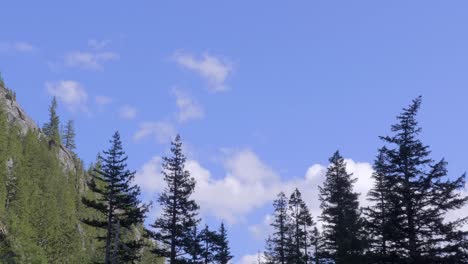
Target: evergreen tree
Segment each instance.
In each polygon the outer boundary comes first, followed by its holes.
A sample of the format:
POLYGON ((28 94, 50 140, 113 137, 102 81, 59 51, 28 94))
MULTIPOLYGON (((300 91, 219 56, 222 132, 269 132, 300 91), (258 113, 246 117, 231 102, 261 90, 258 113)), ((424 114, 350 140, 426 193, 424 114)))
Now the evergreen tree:
POLYGON ((186 253, 187 253, 189 257, 187 261, 185 262, 192 264, 199 264, 203 263, 202 254, 203 249, 202 248, 201 234, 198 231, 198 230, 197 226, 194 226, 191 231, 187 239, 186 253))
POLYGON ((65 147, 66 148, 72 151, 74 151, 76 148, 75 138, 76 134, 75 133, 74 124, 73 120, 69 120, 67 123, 62 137, 63 141, 64 142, 62 142, 65 147))
POLYGON ((368 200, 373 204, 364 210, 366 216, 365 225, 368 232, 367 237, 369 249, 368 255, 369 261, 377 263, 393 263, 399 259, 399 255, 393 246, 392 240, 398 240, 403 238, 394 228, 399 221, 403 221, 397 212, 400 205, 394 193, 392 193, 390 178, 386 177, 387 173, 384 156, 382 155, 388 150, 384 147, 378 151, 380 153, 374 163, 374 172, 372 176, 374 183, 373 187, 368 194, 368 200))
MULTIPOLYGON (((75 263, 83 256, 77 225, 75 195, 71 178, 66 178, 55 153, 51 154, 45 141, 35 132, 28 131, 21 142, 21 155, 13 154, 11 172, 15 177, 15 195, 10 198, 6 215, 9 235, 7 239, 11 246, 13 259, 12 263, 75 263)), ((13 136, 9 142, 15 144, 15 140, 13 136)))
POLYGON ((153 251, 159 256, 168 258, 170 264, 174 264, 187 259, 187 241, 190 234, 199 221, 197 217, 199 208, 195 201, 190 198, 194 191, 196 181, 185 168, 185 163, 186 159, 182 151, 182 144, 180 136, 177 135, 171 146, 172 157, 163 157, 163 171, 164 179, 167 184, 166 188, 159 196, 158 201, 162 208, 163 213, 151 226, 157 231, 149 231, 149 235, 162 246, 153 251))
POLYGON ((308 262, 310 241, 309 234, 314 223, 311 216, 309 211, 305 203, 302 198, 302 195, 298 189, 295 189, 291 196, 289 200, 289 209, 291 221, 291 230, 293 234, 293 240, 291 245, 291 252, 293 253, 289 258, 290 262, 299 264, 308 262))
POLYGON ((233 257, 231 254, 227 235, 227 231, 223 222, 222 222, 220 227, 216 241, 216 243, 215 254, 214 259, 217 264, 228 264, 229 262, 233 257))
POLYGON ((44 134, 48 136, 50 139, 55 141, 55 144, 59 144, 61 143, 60 138, 60 134, 59 130, 60 126, 60 122, 59 117, 57 113, 57 102, 56 97, 53 97, 51 104, 49 107, 49 122, 45 124, 44 123, 43 130, 44 134))
POLYGON ((99 238, 105 241, 105 264, 111 263, 132 262, 139 259, 140 250, 143 246, 142 241, 135 238, 132 234, 135 227, 143 223, 145 215, 147 211, 147 206, 141 206, 138 197, 140 194, 140 190, 138 186, 132 184, 135 173, 128 170, 126 163, 127 157, 123 149, 119 134, 117 131, 110 142, 111 146, 109 150, 104 152, 104 157, 100 157, 101 163, 101 169, 95 169, 92 180, 88 182, 88 186, 94 193, 98 194, 98 199, 94 200, 86 198, 81 199, 85 205, 98 211, 105 215, 106 219, 84 219, 83 222, 94 227, 104 229, 106 232, 105 236, 99 238))
MULTIPOLYGON (((382 197, 380 203, 389 212, 382 214, 382 209, 374 208, 375 214, 371 214, 368 222, 374 222, 379 230, 389 230, 383 233, 389 235, 384 239, 388 240, 388 251, 403 258, 400 263, 420 264, 425 263, 467 263, 467 233, 459 230, 460 226, 466 223, 468 218, 464 218, 453 221, 443 221, 446 213, 464 206, 468 199, 457 191, 465 186, 465 174, 450 181, 447 175, 447 162, 443 159, 436 162, 429 157, 430 153, 429 147, 423 144, 418 137, 421 132, 416 117, 421 105, 421 97, 419 97, 397 117, 398 122, 391 127, 393 136, 380 137, 386 145, 379 150, 378 162, 375 166, 381 180, 370 195, 371 199, 382 197), (380 220, 386 216, 389 220, 380 220), (379 184, 385 187, 380 188, 379 184)), ((388 255, 379 246, 376 250, 388 255)))
POLYGON ((320 232, 319 232, 317 227, 315 226, 311 232, 310 238, 311 238, 310 242, 314 253, 313 257, 310 259, 312 260, 311 263, 318 264, 320 264, 321 256, 321 241, 320 232))
POLYGON ((288 200, 285 194, 282 191, 277 197, 273 204, 274 210, 274 219, 271 225, 274 231, 273 235, 268 238, 267 242, 267 246, 265 255, 269 263, 273 263, 286 264, 288 256, 288 234, 290 225, 290 221, 288 213, 288 200))
POLYGON ((322 214, 320 218, 323 223, 323 250, 325 257, 330 258, 335 264, 345 264, 362 263, 362 236, 361 232, 362 226, 362 222, 360 218, 360 214, 358 198, 358 194, 353 191, 353 186, 356 180, 346 170, 346 163, 337 150, 330 159, 330 165, 327 170, 325 182, 319 189, 320 193, 319 197, 321 204, 322 214))
POLYGON ((215 232, 211 231, 207 225, 205 225, 205 227, 200 234, 201 248, 201 257, 204 264, 208 264, 213 262, 215 257, 215 253, 217 244, 218 236, 215 232))
POLYGON ((302 225, 301 229, 302 227, 304 234, 303 238, 304 259, 304 263, 309 263, 310 258, 311 260, 311 255, 310 251, 313 239, 314 234, 315 223, 307 206, 305 202, 303 201, 300 205, 300 222, 302 225))

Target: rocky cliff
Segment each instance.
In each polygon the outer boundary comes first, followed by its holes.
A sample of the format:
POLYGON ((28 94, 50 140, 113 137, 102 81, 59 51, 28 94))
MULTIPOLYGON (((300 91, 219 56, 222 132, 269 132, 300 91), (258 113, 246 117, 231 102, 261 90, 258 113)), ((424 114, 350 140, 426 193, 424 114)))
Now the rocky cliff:
MULTIPOLYGON (((17 102, 15 93, 12 90, 5 87, 0 84, 0 98, 1 106, 3 107, 7 117, 8 122, 13 126, 17 127, 22 135, 25 135, 29 131, 38 131, 44 136, 36 123, 25 112, 17 102)), ((58 157, 64 170, 71 172, 76 171, 74 159, 73 154, 62 145, 60 145, 59 150, 58 157)))

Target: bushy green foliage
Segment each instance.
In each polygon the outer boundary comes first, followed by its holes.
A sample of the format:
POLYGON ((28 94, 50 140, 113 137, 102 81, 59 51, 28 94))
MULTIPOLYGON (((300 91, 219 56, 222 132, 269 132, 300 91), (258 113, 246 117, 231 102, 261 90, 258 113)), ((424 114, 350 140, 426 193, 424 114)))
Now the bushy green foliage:
MULTIPOLYGON (((57 145, 61 143, 58 133, 59 118, 55 110, 57 105, 54 99, 50 110, 50 122, 45 126, 48 133, 46 137, 38 131, 29 131, 26 135, 22 135, 19 128, 9 124, 2 106, 4 102, 0 102, 0 263, 99 263, 103 258, 104 254, 103 249, 104 243, 96 238, 105 235, 103 230, 83 224, 80 219, 102 219, 102 214, 83 205, 82 197, 92 200, 97 199, 99 195, 91 191, 86 184, 91 178, 92 172, 101 168, 100 160, 90 166, 89 170, 85 170, 82 162, 77 155, 73 155, 74 169, 66 171, 59 161, 59 148, 51 147, 51 140, 57 145)), ((150 252, 158 247, 150 241, 146 241, 145 245, 141 251, 143 259, 137 263, 163 263, 163 259, 157 257, 150 252)), ((71 124, 68 128, 68 147, 74 145, 73 139, 74 133, 71 124)), ((144 234, 143 226, 138 226, 126 235, 135 237, 135 233, 144 234)))
POLYGON ((81 168, 76 172, 65 172, 62 167, 55 151, 50 151, 47 140, 36 132, 29 131, 25 136, 21 136, 17 127, 9 127, 4 113, 0 111, 0 227, 3 238, 0 242, 0 262, 5 263, 84 263, 89 262, 92 248, 86 238, 87 236, 79 226, 79 215, 82 214, 81 208, 77 207, 80 194, 77 184, 84 175, 81 168))

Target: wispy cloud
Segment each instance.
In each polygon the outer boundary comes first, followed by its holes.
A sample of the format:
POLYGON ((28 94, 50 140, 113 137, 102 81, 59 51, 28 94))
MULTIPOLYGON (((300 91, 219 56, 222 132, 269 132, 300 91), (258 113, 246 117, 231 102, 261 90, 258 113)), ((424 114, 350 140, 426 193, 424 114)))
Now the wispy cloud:
POLYGON ((113 101, 113 99, 112 98, 108 96, 104 96, 100 95, 101 96, 95 96, 95 103, 98 105, 103 106, 111 104, 113 101))
POLYGON ((60 70, 63 67, 67 67, 78 68, 88 70, 98 71, 103 70, 105 65, 111 62, 116 61, 120 59, 120 55, 117 53, 108 49, 109 45, 112 42, 109 40, 102 40, 90 39, 87 44, 88 48, 87 49, 70 51, 65 54, 62 62, 47 62, 51 70, 56 71, 60 70))
POLYGON ((135 118, 137 114, 137 110, 135 107, 128 105, 123 105, 119 110, 119 114, 120 118, 128 120, 134 119, 135 118))
POLYGON ((0 53, 6 54, 25 53, 30 53, 34 52, 37 48, 32 45, 32 44, 28 42, 19 41, 17 42, 0 42, 0 53))
POLYGON ((53 96, 57 97, 58 100, 65 104, 70 111, 75 112, 79 111, 86 112, 90 112, 87 105, 88 97, 87 93, 80 83, 70 80, 61 80, 54 82, 46 82, 45 86, 48 93, 53 96))
POLYGON ((134 140, 138 141, 148 137, 153 138, 157 141, 155 142, 162 144, 170 142, 176 134, 176 129, 171 123, 167 122, 160 121, 158 122, 145 122, 141 123, 139 129, 134 135, 134 140))
POLYGON ((113 52, 97 51, 99 52, 91 51, 93 52, 83 51, 73 51, 66 54, 64 62, 66 66, 71 67, 76 67, 89 70, 102 70, 104 63, 117 60, 120 58, 119 54, 113 52))
POLYGON ((110 40, 103 40, 89 39, 88 41, 88 45, 90 48, 98 50, 106 48, 111 42, 110 40))
POLYGON ((181 52, 179 51, 174 54, 173 58, 176 63, 185 68, 191 70, 195 72, 204 78, 208 83, 208 87, 210 91, 215 92, 220 92, 228 90, 228 87, 225 83, 227 79, 233 70, 232 64, 228 60, 217 57, 208 53, 203 54, 198 58, 188 53, 181 52))
POLYGON ((187 93, 177 88, 173 88, 173 92, 176 98, 176 104, 178 108, 177 117, 178 122, 185 122, 191 120, 200 119, 204 117, 204 111, 201 105, 197 102, 187 93))

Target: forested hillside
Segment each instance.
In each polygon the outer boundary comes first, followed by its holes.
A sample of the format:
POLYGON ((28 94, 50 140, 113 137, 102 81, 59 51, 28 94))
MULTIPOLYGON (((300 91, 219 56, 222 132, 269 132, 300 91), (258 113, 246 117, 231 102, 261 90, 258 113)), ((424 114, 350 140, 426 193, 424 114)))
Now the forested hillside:
POLYGON ((109 148, 98 154, 95 162, 85 169, 82 161, 74 151, 76 147, 74 124, 70 119, 64 127, 57 112, 58 104, 54 96, 49 107, 49 120, 40 128, 29 118, 16 101, 16 94, 0 81, 0 172, 0 263, 162 263, 166 257, 173 263, 212 263, 227 264, 233 258, 230 251, 226 228, 222 222, 218 231, 211 230, 207 225, 200 227, 201 219, 198 214, 200 208, 192 198, 196 182, 185 168, 185 157, 182 151, 181 137, 177 136, 172 144, 172 157, 164 158, 163 172, 168 188, 160 195, 158 202, 164 212, 148 230, 143 224, 151 205, 140 202, 140 187, 134 184, 135 173, 126 166, 127 157, 118 130, 111 138, 109 148))
MULTIPOLYGON (((91 176, 93 165, 88 169, 83 168, 83 163, 74 152, 74 132, 70 121, 63 135, 57 133, 58 117, 55 112, 56 105, 51 104, 51 120, 41 130, 25 113, 18 104, 13 91, 6 88, 2 81, 0 88, 0 168, 0 262, 5 263, 85 263, 102 262, 104 243, 96 238, 103 235, 103 231, 84 224, 82 220, 95 217, 102 218, 99 213, 86 207, 82 202, 82 197, 95 198, 96 194, 92 193, 86 185, 91 176)), ((157 258, 149 254, 149 246, 140 251, 144 257, 137 263, 155 263, 157 258)))

